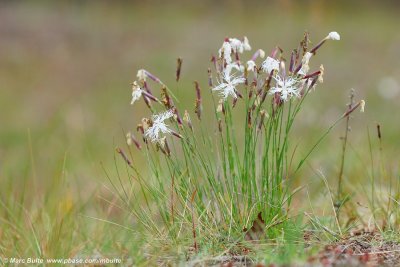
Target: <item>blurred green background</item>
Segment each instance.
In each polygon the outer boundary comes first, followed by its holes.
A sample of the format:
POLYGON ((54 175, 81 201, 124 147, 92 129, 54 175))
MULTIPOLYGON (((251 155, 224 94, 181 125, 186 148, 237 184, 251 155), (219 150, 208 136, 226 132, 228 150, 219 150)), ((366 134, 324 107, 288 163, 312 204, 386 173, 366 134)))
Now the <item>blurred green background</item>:
MULTIPOLYGON (((62 196, 76 202, 95 196, 83 212, 96 214, 97 189, 109 194, 102 186, 107 183, 101 162, 106 170, 114 170, 114 148, 125 144, 124 131, 131 130, 147 112, 142 103, 134 107, 130 105, 131 82, 136 79, 136 70, 144 68, 154 73, 173 89, 176 87, 175 76, 176 57, 183 57, 182 81, 179 86, 180 94, 190 107, 194 102, 193 80, 198 80, 205 90, 210 56, 216 53, 225 37, 248 37, 253 49, 262 48, 268 53, 278 44, 288 55, 302 37, 305 30, 309 31, 314 45, 331 31, 340 32, 341 42, 328 42, 312 61, 311 68, 318 68, 321 63, 325 66, 324 82, 307 101, 297 123, 293 144, 301 141, 301 149, 307 148, 344 111, 350 89, 356 89, 356 99, 365 99, 367 103, 365 114, 355 113, 350 136, 351 150, 349 158, 355 159, 345 169, 362 183, 363 176, 355 172, 368 164, 367 126, 376 141, 375 122, 382 124, 385 153, 395 167, 398 162, 399 141, 400 73, 400 4, 396 1, 284 1, 145 1, 130 2, 92 1, 6 1, 0 3, 0 189, 2 199, 14 196, 29 209, 35 206, 55 188, 55 177, 63 177, 62 196)), ((340 155, 340 137, 345 129, 343 124, 334 130, 312 157, 309 164, 314 169, 323 169, 329 178, 336 178, 340 155)), ((312 170, 304 181, 311 182, 312 170)))

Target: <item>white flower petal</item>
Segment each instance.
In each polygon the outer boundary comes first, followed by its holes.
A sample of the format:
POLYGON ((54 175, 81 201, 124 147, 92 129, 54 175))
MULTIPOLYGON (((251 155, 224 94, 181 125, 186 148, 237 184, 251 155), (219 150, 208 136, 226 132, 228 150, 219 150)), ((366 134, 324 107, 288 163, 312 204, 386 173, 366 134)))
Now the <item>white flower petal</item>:
POLYGON ((254 61, 253 60, 249 60, 250 61, 247 61, 246 65, 247 67, 247 71, 255 71, 256 65, 254 61))
POLYGON ((337 32, 333 31, 334 32, 330 32, 326 38, 326 39, 335 40, 340 40, 340 36, 337 32))
POLYGON ((232 64, 227 64, 227 65, 224 70, 224 77, 230 77, 231 75, 232 69, 235 69, 240 72, 244 72, 244 68, 243 66, 238 64, 239 63, 230 63, 232 64))
POLYGON ((223 97, 224 101, 229 96, 231 96, 237 99, 236 88, 237 85, 245 82, 245 78, 241 77, 235 77, 230 74, 231 73, 225 72, 224 71, 222 79, 221 80, 217 86, 212 89, 212 91, 219 91, 219 94, 223 97))
POLYGON ((142 95, 143 90, 141 89, 136 89, 138 90, 133 90, 132 93, 132 97, 131 104, 134 104, 134 102, 138 101, 142 95))
POLYGON ((278 93, 283 101, 286 101, 292 97, 300 97, 300 91, 298 86, 299 82, 298 80, 292 77, 282 77, 278 75, 274 76, 274 78, 276 82, 275 87, 272 87, 269 92, 269 94, 273 94, 278 93))
POLYGON ((232 48, 234 52, 244 53, 243 52, 243 45, 241 41, 239 39, 235 38, 230 38, 229 41, 232 48))
POLYGON ((161 133, 166 134, 170 134, 172 131, 167 126, 164 122, 164 120, 171 118, 175 114, 171 111, 173 110, 168 110, 168 111, 158 114, 152 116, 152 120, 153 122, 152 126, 145 130, 145 137, 149 138, 152 142, 160 142, 161 139, 160 136, 161 133))
POLYGON ((222 46, 219 50, 219 56, 221 59, 222 55, 223 55, 226 62, 229 64, 232 62, 231 56, 232 48, 231 44, 228 42, 224 42, 222 46))
POLYGON ((264 58, 265 56, 265 51, 261 49, 259 49, 259 54, 260 58, 264 58))
POLYGON ((247 37, 245 35, 244 37, 243 46, 244 50, 249 51, 251 50, 251 46, 250 45, 247 37))
POLYGON ((273 58, 269 57, 268 56, 264 62, 263 61, 261 68, 262 66, 263 71, 265 71, 267 73, 271 73, 272 70, 279 70, 279 66, 280 62, 277 60, 273 58))
POLYGON ((138 69, 137 75, 137 79, 138 77, 139 81, 146 81, 147 75, 146 76, 146 71, 144 69, 140 69, 139 71, 138 69))

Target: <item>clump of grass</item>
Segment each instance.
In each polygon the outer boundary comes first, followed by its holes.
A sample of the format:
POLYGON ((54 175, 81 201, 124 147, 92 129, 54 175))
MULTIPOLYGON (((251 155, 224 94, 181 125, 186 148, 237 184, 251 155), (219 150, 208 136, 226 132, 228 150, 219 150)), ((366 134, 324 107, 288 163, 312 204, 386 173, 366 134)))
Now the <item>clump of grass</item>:
POLYGON ((367 165, 369 167, 365 169, 365 176, 370 179, 370 183, 364 184, 361 186, 367 202, 365 205, 358 204, 368 212, 357 212, 357 217, 367 229, 372 230, 378 229, 383 235, 392 232, 397 232, 400 219, 400 204, 399 200, 400 196, 400 186, 398 177, 393 170, 388 167, 389 161, 385 156, 384 150, 385 144, 382 132, 381 124, 377 123, 374 130, 375 134, 371 135, 368 128, 369 161, 366 165, 363 161, 363 166, 367 165))
MULTIPOLYGON (((291 179, 302 166, 313 150, 338 122, 363 105, 362 101, 355 104, 335 122, 298 163, 294 162, 294 150, 290 149, 290 138, 292 127, 308 95, 313 92, 317 84, 323 82, 324 66, 310 72, 309 62, 327 40, 340 40, 339 33, 331 32, 311 49, 308 33, 286 59, 282 48, 276 47, 265 59, 265 52, 259 48, 248 61, 241 61, 242 53, 252 50, 247 39, 226 38, 217 55, 212 57, 212 66, 208 71, 208 88, 211 94, 214 109, 203 109, 204 86, 195 81, 195 106, 194 117, 174 95, 172 90, 158 77, 146 70, 138 70, 137 81, 133 82, 132 104, 143 98, 152 116, 142 119, 136 129, 142 138, 142 143, 132 132, 127 133, 128 145, 134 145, 147 157, 151 175, 142 176, 142 168, 136 165, 131 146, 128 154, 119 148, 118 152, 127 164, 127 172, 132 179, 128 188, 120 181, 122 189, 118 191, 118 196, 125 206, 146 229, 162 243, 182 245, 187 253, 204 254, 234 253, 251 254, 249 242, 253 245, 260 240, 292 240, 294 236, 285 235, 285 228, 289 234, 298 221, 290 219, 289 212, 292 196, 296 191, 290 189, 291 179), (160 88, 160 98, 155 95, 154 85, 160 88), (214 113, 214 121, 208 117, 214 113), (238 253, 237 248, 244 248, 238 253)), ((182 59, 178 59, 176 82, 181 78, 182 59)))

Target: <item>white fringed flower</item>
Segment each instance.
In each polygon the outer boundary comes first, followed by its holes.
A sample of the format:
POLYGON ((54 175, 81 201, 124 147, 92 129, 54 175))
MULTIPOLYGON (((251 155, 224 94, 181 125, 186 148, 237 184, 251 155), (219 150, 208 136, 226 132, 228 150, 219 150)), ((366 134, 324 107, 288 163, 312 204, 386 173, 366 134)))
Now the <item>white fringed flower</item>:
POLYGON ((236 38, 229 38, 229 41, 233 51, 239 53, 244 53, 242 52, 251 50, 251 46, 250 45, 247 37, 245 36, 243 41, 240 40, 236 38))
POLYGON ((222 77, 222 78, 218 85, 211 90, 215 91, 219 91, 224 100, 225 100, 229 97, 227 96, 232 96, 233 98, 237 98, 236 90, 236 86, 245 82, 245 78, 241 77, 236 77, 229 72, 231 71, 224 71, 222 77))
POLYGON ((234 52, 243 53, 243 46, 242 41, 238 40, 240 39, 234 38, 229 38, 229 42, 232 48, 232 49, 234 52))
POLYGON ((231 73, 233 69, 237 70, 239 72, 244 72, 244 66, 242 65, 237 64, 239 63, 230 63, 232 64, 228 64, 225 68, 223 72, 224 72, 224 76, 231 76, 231 73))
POLYGON ((160 142, 161 140, 160 133, 165 134, 169 134, 172 132, 164 122, 166 120, 174 116, 173 110, 169 110, 162 113, 158 114, 152 116, 152 125, 146 129, 144 134, 146 138, 148 138, 153 142, 160 142))
POLYGON ((276 82, 275 87, 270 88, 269 94, 272 94, 279 93, 280 97, 283 101, 287 101, 289 99, 294 96, 296 97, 300 97, 300 93, 298 87, 298 80, 292 77, 282 77, 278 75, 277 74, 274 78, 276 82))
POLYGON ((340 35, 338 33, 334 31, 335 32, 330 32, 326 38, 324 39, 335 40, 340 40, 340 35))
POLYGON ((247 67, 247 71, 256 71, 256 63, 252 60, 248 60, 250 61, 247 61, 246 65, 247 67))
POLYGON ((269 74, 271 71, 275 70, 279 70, 279 61, 273 58, 269 57, 268 56, 264 62, 263 62, 261 66, 262 70, 269 74))
POLYGON ((236 38, 230 38, 224 41, 222 47, 218 50, 220 59, 223 56, 227 64, 231 64, 232 63, 232 59, 231 55, 232 51, 235 53, 243 53, 246 49, 246 51, 251 50, 251 46, 250 45, 247 37, 244 37, 243 41, 240 40, 236 38))
POLYGON ((131 105, 135 103, 134 102, 138 101, 141 98, 143 91, 140 87, 136 81, 134 81, 132 85, 132 96, 131 105))
POLYGON ((244 37, 243 44, 243 48, 244 50, 249 51, 251 50, 251 46, 250 45, 247 37, 245 35, 244 37))
POLYGON ((306 52, 303 57, 302 60, 302 66, 298 73, 298 74, 302 75, 306 75, 308 73, 309 69, 309 62, 311 58, 313 55, 312 53, 308 52, 306 52))
POLYGON ((146 71, 144 69, 140 69, 139 71, 138 69, 137 75, 137 79, 138 77, 139 81, 146 81, 147 75, 146 76, 146 71))
POLYGON ((222 46, 219 50, 219 57, 221 58, 223 54, 225 60, 227 64, 230 64, 232 61, 231 57, 232 47, 230 43, 228 42, 224 42, 222 46))

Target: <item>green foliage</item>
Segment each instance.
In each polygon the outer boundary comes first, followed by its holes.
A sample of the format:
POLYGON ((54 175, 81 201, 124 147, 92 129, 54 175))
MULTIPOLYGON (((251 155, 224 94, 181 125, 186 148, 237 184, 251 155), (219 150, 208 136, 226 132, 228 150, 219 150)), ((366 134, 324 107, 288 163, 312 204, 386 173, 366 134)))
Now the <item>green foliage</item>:
MULTIPOLYGON (((214 59, 215 73, 217 85, 213 85, 213 80, 209 69, 209 90, 222 92, 222 98, 218 101, 212 96, 215 116, 214 125, 203 125, 202 121, 193 123, 183 104, 160 79, 146 70, 138 70, 138 80, 133 83, 132 104, 142 97, 153 115, 150 119, 144 118, 137 128, 144 141, 143 147, 132 133, 128 133, 128 155, 120 148, 116 149, 126 164, 127 177, 132 177, 127 185, 118 174, 118 184, 110 180, 125 208, 155 237, 168 244, 176 244, 193 248, 195 254, 202 253, 213 255, 232 253, 242 245, 251 251, 253 245, 245 240, 273 241, 286 248, 275 255, 285 260, 285 253, 295 253, 299 248, 294 239, 302 239, 301 223, 288 213, 293 195, 298 191, 291 188, 291 180, 317 146, 340 120, 347 117, 360 105, 361 101, 332 124, 298 163, 293 162, 295 150, 290 148, 291 130, 308 96, 322 77, 323 69, 307 75, 309 58, 330 38, 331 33, 312 49, 308 50, 308 34, 306 34, 298 49, 293 51, 290 61, 290 67, 286 70, 282 53, 276 48, 262 65, 253 71, 240 69, 243 63, 239 61, 232 62, 224 53, 228 51, 239 60, 226 40, 219 58, 214 59), (132 157, 133 143, 146 157, 152 175, 143 175, 145 168, 134 164, 137 159, 132 157), (150 88, 150 81, 161 87, 161 102, 150 88), (277 64, 274 68, 263 73, 271 61, 277 64), (244 84, 240 90, 233 81, 244 84), (174 126, 167 125, 163 120, 169 120, 174 126), (229 101, 228 95, 233 96, 233 102, 229 101), (155 101, 156 109, 149 101, 155 101), (239 70, 232 74, 234 68, 239 70)), ((209 116, 212 111, 207 110, 201 115, 201 105, 204 95, 196 81, 196 117, 209 116)), ((261 50, 257 50, 252 59, 257 58, 261 50)))

